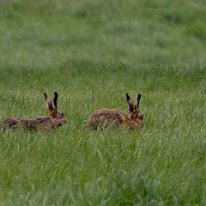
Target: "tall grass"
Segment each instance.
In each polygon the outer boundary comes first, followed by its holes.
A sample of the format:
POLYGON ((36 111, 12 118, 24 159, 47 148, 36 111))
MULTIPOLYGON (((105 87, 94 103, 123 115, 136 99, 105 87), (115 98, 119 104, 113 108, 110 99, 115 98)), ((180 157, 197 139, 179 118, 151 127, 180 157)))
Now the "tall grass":
POLYGON ((205 39, 206 31, 204 25, 206 19, 205 2, 200 0, 169 1, 115 0, 108 1, 98 0, 75 1, 55 0, 50 1, 2 0, 0 4, 0 89, 1 119, 11 116, 30 117, 47 114, 43 92, 52 95, 55 90, 59 92, 59 108, 69 119, 69 123, 53 132, 47 133, 40 131, 36 133, 20 130, 13 132, 9 131, 0 134, 0 205, 206 205, 206 181, 205 164, 206 156, 205 125, 206 121, 205 88, 206 66, 205 39), (142 95, 140 107, 145 117, 145 128, 135 131, 109 129, 102 131, 92 131, 88 129, 87 121, 91 112, 100 107, 117 108, 127 113, 125 91, 135 98, 139 91, 142 95))

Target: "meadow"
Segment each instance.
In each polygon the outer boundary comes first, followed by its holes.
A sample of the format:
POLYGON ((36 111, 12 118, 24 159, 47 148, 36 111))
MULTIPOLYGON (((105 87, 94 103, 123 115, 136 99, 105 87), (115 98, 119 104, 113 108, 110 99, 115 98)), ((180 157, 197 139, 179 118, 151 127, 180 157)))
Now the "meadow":
POLYGON ((37 115, 47 115, 43 92, 51 96, 55 90, 59 93, 59 109, 69 118, 69 123, 53 132, 46 133, 42 131, 34 132, 19 130, 15 132, 8 131, 0 134, 0 205, 30 206, 37 205, 136 205, 140 206, 179 205, 206 205, 206 92, 206 4, 204 0, 175 0, 171 1, 159 0, 69 0, 0 0, 0 119, 17 116, 30 118, 37 115), (145 119, 145 128, 134 131, 109 128, 103 131, 90 131, 87 122, 91 112, 102 107, 117 108, 127 113, 126 92, 135 99, 139 92, 142 96, 140 107, 145 119))

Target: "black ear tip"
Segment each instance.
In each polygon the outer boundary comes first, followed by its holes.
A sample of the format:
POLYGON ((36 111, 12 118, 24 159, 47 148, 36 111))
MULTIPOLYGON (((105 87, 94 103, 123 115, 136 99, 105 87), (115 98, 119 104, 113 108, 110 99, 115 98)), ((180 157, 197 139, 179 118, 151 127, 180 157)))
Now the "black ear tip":
POLYGON ((139 107, 140 97, 141 99, 141 94, 138 94, 137 99, 137 107, 139 107))
POLYGON ((54 99, 53 100, 55 108, 57 108, 58 94, 57 92, 54 92, 54 99))
POLYGON ((46 99, 47 95, 44 91, 44 95, 46 99))
POLYGON ((129 98, 129 96, 127 92, 126 95, 127 101, 129 98))

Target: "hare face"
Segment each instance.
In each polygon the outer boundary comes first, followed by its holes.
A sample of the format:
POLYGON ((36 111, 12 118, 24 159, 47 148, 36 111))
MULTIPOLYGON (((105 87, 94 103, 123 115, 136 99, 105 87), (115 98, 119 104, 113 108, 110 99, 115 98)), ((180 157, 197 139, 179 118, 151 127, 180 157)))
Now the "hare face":
POLYGON ((61 121, 62 124, 64 124, 68 122, 68 120, 62 112, 58 112, 52 117, 54 118, 61 121))
POLYGON ((143 121, 144 118, 142 113, 140 112, 139 108, 139 104, 141 96, 139 93, 137 97, 137 102, 134 106, 134 104, 132 100, 128 94, 126 92, 127 103, 128 101, 129 115, 129 119, 133 120, 134 121, 143 121))
POLYGON ((141 111, 135 110, 134 111, 129 113, 129 119, 134 120, 132 121, 142 120, 143 122, 144 117, 143 119, 143 114, 141 113, 139 112, 141 111))

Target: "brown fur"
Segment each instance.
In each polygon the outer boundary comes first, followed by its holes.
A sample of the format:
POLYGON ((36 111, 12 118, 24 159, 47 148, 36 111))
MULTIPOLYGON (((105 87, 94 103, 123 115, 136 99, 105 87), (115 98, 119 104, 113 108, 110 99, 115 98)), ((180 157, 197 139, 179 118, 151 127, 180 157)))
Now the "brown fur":
POLYGON ((54 94, 55 96, 53 100, 51 98, 50 99, 46 93, 44 93, 45 99, 48 109, 48 116, 40 116, 32 119, 16 118, 9 118, 5 120, 0 123, 0 129, 4 130, 8 128, 10 128, 15 129, 20 127, 26 129, 32 130, 34 131, 39 130, 39 129, 48 131, 56 128, 67 123, 68 121, 66 117, 65 117, 63 113, 59 112, 57 106, 57 102, 58 94, 55 92, 54 94))
POLYGON ((140 93, 137 98, 137 103, 138 104, 134 105, 131 99, 127 93, 126 95, 129 108, 129 115, 126 115, 122 112, 116 109, 112 109, 104 108, 99 109, 92 113, 89 119, 89 126, 91 129, 104 128, 102 129, 109 127, 109 126, 126 127, 131 128, 129 129, 141 128, 144 126, 143 115, 140 111, 139 108, 139 102, 141 97, 140 93))

